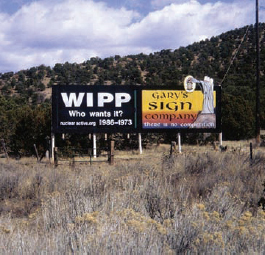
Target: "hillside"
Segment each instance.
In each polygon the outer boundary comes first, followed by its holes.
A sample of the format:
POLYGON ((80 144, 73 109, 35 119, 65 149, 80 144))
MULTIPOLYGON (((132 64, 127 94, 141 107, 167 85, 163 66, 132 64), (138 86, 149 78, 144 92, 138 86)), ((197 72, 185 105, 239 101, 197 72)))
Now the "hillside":
MULTIPOLYGON (((12 72, 0 74, 0 122, 3 128, 0 132, 0 137, 10 141, 15 137, 18 139, 21 130, 27 130, 25 119, 29 119, 35 125, 43 124, 42 139, 49 134, 49 121, 50 107, 51 86, 59 84, 108 85, 134 85, 138 84, 147 85, 182 86, 184 77, 189 74, 201 80, 206 75, 213 78, 216 85, 221 83, 222 89, 222 115, 223 135, 224 139, 242 139, 254 137, 255 95, 255 73, 256 67, 255 38, 255 30, 253 26, 249 26, 227 32, 207 40, 194 43, 188 46, 177 49, 166 49, 147 55, 142 53, 123 57, 118 55, 103 59, 95 57, 82 63, 71 63, 57 64, 52 68, 43 65, 14 73, 12 72), (231 59, 235 59, 230 69, 231 59), (36 120, 37 112, 40 119, 36 120), (42 105, 46 107, 36 107, 42 105)), ((265 100, 264 75, 265 39, 264 34, 265 26, 263 22, 260 26, 261 64, 261 126, 265 129, 265 100)), ((29 130, 29 138, 38 136, 40 132, 29 130)), ((17 147, 22 145, 13 145, 17 147)))
MULTIPOLYGON (((169 49, 165 49, 155 53, 147 55, 141 53, 137 55, 132 55, 121 57, 118 55, 103 59, 96 57, 79 64, 73 63, 56 64, 53 68, 42 65, 37 67, 33 67, 27 70, 22 70, 16 73, 11 72, 0 74, 1 94, 18 93, 23 97, 23 92, 27 91, 36 92, 45 90, 55 84, 66 84, 103 85, 133 85, 137 84, 150 85, 182 85, 183 77, 189 74, 199 78, 205 74, 214 78, 216 84, 221 84, 225 88, 232 86, 236 86, 251 87, 255 78, 255 32, 253 26, 249 26, 227 32, 207 40, 195 43, 189 46, 180 48, 175 50, 169 49), (242 39, 245 39, 240 47, 234 62, 224 82, 223 79, 231 61, 237 51, 242 39)), ((265 24, 261 24, 260 29, 261 33, 260 37, 261 45, 261 59, 264 59, 265 52, 264 47, 265 40, 264 35, 265 24)), ((261 70, 264 70, 264 62, 261 60, 261 70)), ((262 72, 261 77, 264 81, 264 72, 262 72)), ((231 87, 228 91, 232 91, 231 87)))

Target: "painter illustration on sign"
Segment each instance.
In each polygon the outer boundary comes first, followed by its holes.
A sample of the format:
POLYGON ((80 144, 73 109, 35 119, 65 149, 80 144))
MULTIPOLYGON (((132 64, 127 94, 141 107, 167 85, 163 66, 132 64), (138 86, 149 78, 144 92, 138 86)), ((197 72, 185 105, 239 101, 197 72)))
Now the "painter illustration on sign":
POLYGON ((202 110, 197 117, 196 121, 193 123, 192 128, 210 127, 214 128, 216 125, 216 115, 214 109, 215 109, 214 102, 214 86, 213 79, 207 76, 205 76, 203 81, 200 81, 196 79, 191 76, 187 76, 184 81, 184 87, 187 92, 192 93, 193 93, 196 87, 197 83, 201 89, 201 91, 203 95, 203 99, 202 110))

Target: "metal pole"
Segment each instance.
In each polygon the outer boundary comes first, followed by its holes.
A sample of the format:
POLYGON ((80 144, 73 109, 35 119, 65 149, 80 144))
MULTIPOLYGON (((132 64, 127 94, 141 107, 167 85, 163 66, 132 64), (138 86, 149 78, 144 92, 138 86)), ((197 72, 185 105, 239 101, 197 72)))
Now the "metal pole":
POLYGON ((97 157, 97 153, 95 152, 97 152, 96 145, 96 134, 93 134, 93 157, 96 158, 97 157))
POLYGON ((258 146, 260 143, 260 52, 259 33, 259 0, 256 0, 256 142, 258 146))
POLYGON ((181 135, 182 134, 178 133, 178 148, 180 154, 181 152, 181 135))
POLYGON ((222 146, 222 133, 223 132, 219 133, 219 145, 222 146))
POLYGON ((142 146, 142 140, 141 133, 138 134, 139 148, 139 154, 142 154, 143 153, 142 146))
POLYGON ((54 156, 55 142, 55 135, 53 132, 51 135, 51 155, 52 163, 54 163, 55 157, 54 156))

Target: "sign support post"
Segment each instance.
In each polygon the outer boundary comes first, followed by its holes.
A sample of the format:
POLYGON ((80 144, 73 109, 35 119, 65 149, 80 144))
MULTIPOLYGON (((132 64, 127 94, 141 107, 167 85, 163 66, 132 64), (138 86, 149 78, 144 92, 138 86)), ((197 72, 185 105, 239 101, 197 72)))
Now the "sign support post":
POLYGON ((112 139, 110 142, 110 144, 109 148, 110 146, 109 151, 109 159, 108 160, 111 165, 115 164, 114 163, 114 157, 115 143, 112 139))
POLYGON ((181 152, 181 135, 182 134, 178 133, 178 148, 180 154, 181 152))
POLYGON ((219 145, 222 146, 222 132, 220 132, 219 135, 219 145))
POLYGON ((55 147, 55 137, 54 133, 51 133, 51 155, 52 163, 54 163, 55 156, 54 158, 55 151, 54 153, 55 147))
POLYGON ((96 158, 97 157, 97 153, 95 152, 97 152, 96 143, 96 134, 93 133, 93 157, 96 158))
POLYGON ((138 133, 139 149, 139 154, 142 154, 143 150, 142 152, 142 142, 141 133, 138 133))

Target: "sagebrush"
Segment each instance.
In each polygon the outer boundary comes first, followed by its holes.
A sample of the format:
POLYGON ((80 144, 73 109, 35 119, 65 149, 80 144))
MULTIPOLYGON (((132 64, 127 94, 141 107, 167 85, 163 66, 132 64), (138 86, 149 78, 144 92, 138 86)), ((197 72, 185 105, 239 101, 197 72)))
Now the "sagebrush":
POLYGON ((112 166, 107 164, 77 165, 73 168, 67 165, 61 165, 55 169, 50 165, 13 161, 7 162, 3 159, 0 165, 0 193, 1 197, 0 238, 1 253, 10 254, 145 254, 214 253, 265 253, 265 213, 258 205, 264 187, 265 173, 264 169, 265 157, 258 153, 251 163, 247 155, 234 154, 230 152, 215 152, 186 153, 169 156, 162 153, 135 161, 121 161, 112 166))

